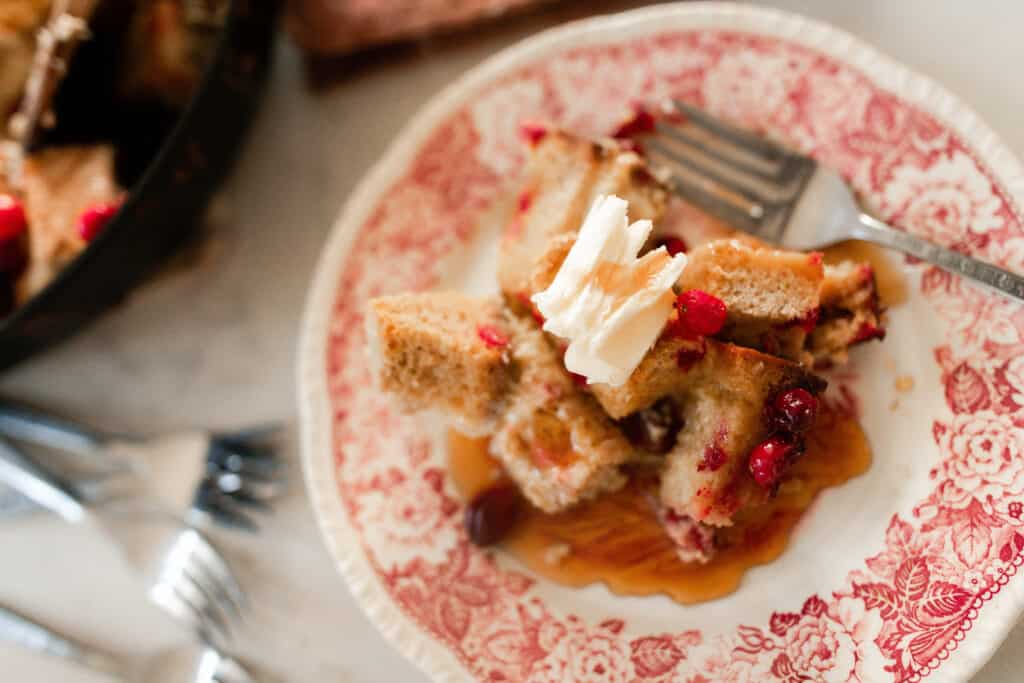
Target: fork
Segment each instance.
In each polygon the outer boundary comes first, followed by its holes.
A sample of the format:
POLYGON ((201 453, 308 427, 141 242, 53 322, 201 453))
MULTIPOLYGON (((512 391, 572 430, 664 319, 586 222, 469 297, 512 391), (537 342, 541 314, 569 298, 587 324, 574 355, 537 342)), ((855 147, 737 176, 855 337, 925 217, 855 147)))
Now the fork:
POLYGON ((246 510, 268 511, 270 500, 282 492, 285 483, 281 463, 264 442, 276 428, 259 428, 224 434, 213 434, 201 431, 185 432, 150 438, 105 433, 25 405, 0 400, 0 435, 77 455, 80 461, 99 469, 102 475, 89 486, 100 496, 111 496, 142 490, 154 500, 160 501, 166 510, 200 526, 208 521, 233 528, 256 532, 257 526, 246 510))
POLYGON ((254 679, 237 661, 209 646, 179 648, 141 657, 118 657, 65 637, 21 614, 0 605, 0 640, 73 663, 113 677, 126 683, 184 683, 183 672, 190 671, 192 683, 254 683, 254 679))
POLYGON ((57 514, 70 523, 96 528, 118 546, 125 561, 144 582, 149 599, 178 621, 187 625, 207 643, 227 642, 231 634, 230 623, 240 619, 246 598, 224 558, 201 533, 163 510, 144 497, 114 498, 99 503, 91 502, 69 481, 52 472, 7 441, 0 439, 0 481, 7 484, 37 504, 57 514))
POLYGON ((656 135, 644 139, 642 144, 654 161, 661 161, 669 173, 668 182, 676 194, 736 227, 770 243, 802 251, 820 249, 848 239, 864 240, 900 251, 973 280, 1019 300, 1024 300, 1024 277, 893 228, 863 211, 839 173, 762 137, 715 118, 681 101, 672 101, 668 113, 681 114, 687 126, 676 124, 669 118, 655 122, 656 135))

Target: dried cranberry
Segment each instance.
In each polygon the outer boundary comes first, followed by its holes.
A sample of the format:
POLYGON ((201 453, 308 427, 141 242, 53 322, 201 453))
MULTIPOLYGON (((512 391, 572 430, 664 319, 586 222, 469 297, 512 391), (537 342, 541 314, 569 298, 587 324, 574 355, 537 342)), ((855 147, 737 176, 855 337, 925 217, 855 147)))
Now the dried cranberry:
POLYGON ((27 219, 23 204, 16 198, 8 194, 0 194, 0 242, 7 242, 21 236, 27 228, 27 219))
POLYGON ((542 124, 534 122, 525 122, 520 125, 520 136, 531 146, 535 146, 547 135, 548 131, 547 127, 542 124))
POLYGON ((689 290, 680 294, 675 303, 679 314, 679 321, 683 328, 696 335, 709 336, 716 334, 724 327, 727 316, 726 306, 722 300, 701 290, 689 290))
POLYGON ((652 132, 655 130, 655 117, 641 106, 635 106, 631 116, 620 125, 613 134, 613 138, 629 138, 634 136, 652 132))
POLYGON ((755 446, 749 457, 749 469, 752 476, 759 485, 765 488, 772 488, 777 484, 787 466, 797 454, 796 445, 792 437, 785 435, 776 435, 755 446))
POLYGON ((688 247, 684 240, 678 237, 671 236, 657 239, 654 244, 655 249, 664 246, 669 254, 669 255, 674 256, 680 253, 685 253, 688 251, 688 247))
POLYGON ((104 228, 111 219, 116 215, 120 208, 120 203, 101 203, 92 204, 80 214, 78 221, 78 234, 86 242, 92 241, 104 228))
POLYGON ((477 335, 484 343, 488 348, 495 349, 503 348, 508 345, 509 341, 508 337, 502 332, 492 325, 478 325, 477 330, 477 335))
POLYGON ((660 454, 669 452, 674 446, 679 432, 683 425, 679 409, 674 400, 669 397, 664 397, 648 408, 631 414, 620 420, 619 424, 628 440, 637 447, 650 452, 660 454))
POLYGON ((864 342, 873 339, 877 339, 881 340, 885 338, 886 330, 869 322, 864 322, 858 330, 852 342, 854 344, 864 342))
POLYGON ((770 423, 777 429, 798 433, 806 431, 812 427, 817 416, 819 404, 818 399, 809 391, 800 387, 795 387, 779 393, 771 403, 769 413, 770 423))
POLYGON ((485 546, 498 542, 513 528, 521 512, 522 500, 516 488, 509 484, 500 484, 483 490, 474 497, 465 510, 464 524, 470 540, 476 545, 485 546))

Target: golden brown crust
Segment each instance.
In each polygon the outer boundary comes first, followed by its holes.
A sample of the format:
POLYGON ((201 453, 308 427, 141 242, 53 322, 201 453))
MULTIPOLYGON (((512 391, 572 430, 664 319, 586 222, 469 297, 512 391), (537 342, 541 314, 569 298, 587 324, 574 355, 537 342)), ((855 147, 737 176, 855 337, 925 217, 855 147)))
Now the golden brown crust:
POLYGON ((432 292, 382 297, 371 300, 367 314, 367 325, 376 378, 382 389, 398 397, 406 410, 439 409, 457 418, 466 432, 484 434, 493 430, 512 380, 507 348, 487 343, 478 330, 485 325, 493 329, 498 339, 509 336, 498 302, 483 302, 452 292, 432 292))

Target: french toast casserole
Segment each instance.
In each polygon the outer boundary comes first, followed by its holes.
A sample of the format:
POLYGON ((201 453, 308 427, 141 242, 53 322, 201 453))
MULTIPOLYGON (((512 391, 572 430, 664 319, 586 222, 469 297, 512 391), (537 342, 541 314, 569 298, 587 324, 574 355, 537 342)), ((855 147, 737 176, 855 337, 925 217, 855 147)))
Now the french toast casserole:
MULTIPOLYGON (((409 410, 440 409, 465 434, 489 436, 489 451, 530 504, 551 515, 621 488, 636 471, 657 477, 656 512, 683 562, 704 563, 714 557, 717 532, 733 524, 738 515, 771 499, 804 449, 804 435, 813 427, 826 383, 814 370, 845 362, 849 347, 884 336, 884 323, 871 264, 851 262, 825 265, 821 254, 775 250, 748 237, 717 238, 689 248, 679 239, 656 230, 674 199, 633 145, 610 139, 590 141, 556 129, 534 128, 526 138, 529 156, 513 215, 500 241, 497 278, 501 295, 486 299, 439 291, 380 297, 368 302, 367 322, 375 375, 381 387, 409 410), (625 207, 634 224, 626 227, 625 207)), ((494 540, 473 526, 471 515, 466 517, 470 537, 481 543, 494 540)))

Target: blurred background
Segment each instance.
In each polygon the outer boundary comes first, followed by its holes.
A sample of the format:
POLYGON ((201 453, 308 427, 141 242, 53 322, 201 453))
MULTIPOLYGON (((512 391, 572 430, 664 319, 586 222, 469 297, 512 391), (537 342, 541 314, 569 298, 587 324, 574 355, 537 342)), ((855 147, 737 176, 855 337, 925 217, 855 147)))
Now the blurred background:
MULTIPOLYGON (((264 86, 256 63, 232 73, 253 78, 229 100, 212 101, 213 109, 230 101, 249 129, 238 149, 225 144, 223 182, 205 205, 170 199, 182 212, 153 221, 153 265, 176 243, 184 245, 137 289, 94 275, 92 280, 119 292, 105 298, 124 300, 67 340, 21 361, 32 340, 56 338, 52 314, 13 336, 5 366, 17 362, 0 376, 0 391, 113 429, 145 433, 195 425, 222 429, 265 422, 286 423, 284 450, 292 487, 255 536, 217 536, 251 594, 253 615, 236 639, 238 654, 280 680, 359 682, 427 680, 392 650, 357 608, 325 552, 302 489, 295 435, 295 349, 307 287, 327 236, 347 196, 404 125, 432 95, 469 68, 516 41, 544 29, 587 16, 630 9, 649 3, 621 0, 525 2, 521 0, 458 2, 293 0, 276 21, 264 86)), ((764 4, 826 20, 937 80, 980 113, 1018 156, 1024 156, 1024 91, 1018 80, 1024 57, 1024 4, 1010 0, 980 2, 776 0, 764 4)), ((19 606, 74 635, 123 649, 165 638, 153 609, 119 589, 126 579, 95 540, 42 515, 0 524, 0 602, 19 606)), ((1019 627, 976 680, 985 683, 1017 681, 1024 662, 1024 627, 1019 627)), ((0 659, 4 680, 73 680, 63 669, 4 647, 0 659)), ((93 309, 90 290, 71 282, 53 310, 93 309)), ((155 211, 129 198, 122 220, 143 228, 155 211)), ((133 256, 112 246, 95 268, 102 273, 133 256)), ((259 60, 262 48, 256 39, 238 53, 259 60)), ((215 139, 227 119, 213 117, 206 125, 215 139)))

